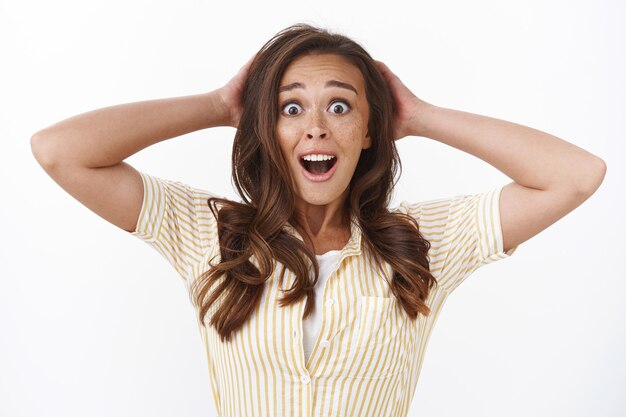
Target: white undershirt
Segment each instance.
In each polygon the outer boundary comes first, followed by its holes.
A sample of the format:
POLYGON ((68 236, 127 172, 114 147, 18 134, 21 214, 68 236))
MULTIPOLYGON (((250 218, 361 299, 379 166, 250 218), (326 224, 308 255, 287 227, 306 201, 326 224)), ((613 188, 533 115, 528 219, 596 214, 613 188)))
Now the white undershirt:
POLYGON ((303 320, 303 345, 305 357, 305 363, 307 362, 312 352, 320 330, 322 317, 323 299, 323 291, 324 285, 327 280, 336 267, 341 251, 339 250, 332 250, 321 255, 315 255, 319 266, 319 278, 315 288, 315 308, 311 315, 303 320))

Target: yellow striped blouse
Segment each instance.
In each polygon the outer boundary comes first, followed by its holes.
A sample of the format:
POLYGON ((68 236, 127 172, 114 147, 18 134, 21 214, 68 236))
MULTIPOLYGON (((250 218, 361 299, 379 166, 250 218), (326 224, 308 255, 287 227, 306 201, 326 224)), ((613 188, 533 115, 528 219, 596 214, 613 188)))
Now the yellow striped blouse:
MULTIPOLYGON (((302 341, 302 319, 305 301, 284 308, 279 306, 280 290, 289 288, 296 277, 287 270, 283 284, 279 286, 280 264, 267 282, 260 306, 231 341, 223 343, 213 328, 198 321, 199 331, 205 347, 213 398, 220 417, 328 416, 399 417, 407 415, 417 384, 428 340, 446 298, 464 279, 481 266, 512 255, 516 247, 504 253, 499 208, 499 198, 502 186, 487 192, 415 203, 402 203, 396 210, 409 214, 417 220, 422 234, 432 245, 429 251, 431 272, 440 284, 426 299, 432 314, 411 321, 400 307, 384 279, 377 273, 371 258, 361 246, 361 235, 358 227, 352 227, 350 240, 341 251, 339 264, 324 286, 322 320, 320 332, 309 360, 305 363, 302 341)), ((216 221, 205 201, 213 194, 177 181, 163 179, 141 172, 145 193, 136 231, 131 233, 152 246, 172 265, 184 281, 189 295, 191 283, 206 270, 207 261, 219 254, 216 221)), ((391 270, 387 264, 385 272, 389 278, 391 270)))

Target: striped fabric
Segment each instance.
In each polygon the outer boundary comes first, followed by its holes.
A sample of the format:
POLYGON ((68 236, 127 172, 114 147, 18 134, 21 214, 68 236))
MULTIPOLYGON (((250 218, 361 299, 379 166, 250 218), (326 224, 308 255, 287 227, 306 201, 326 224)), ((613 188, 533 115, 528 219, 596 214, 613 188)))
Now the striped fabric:
MULTIPOLYGON (((414 217, 420 225, 420 231, 432 245, 429 252, 431 271, 441 285, 430 293, 427 303, 431 309, 431 315, 411 321, 400 307, 380 273, 375 270, 371 257, 362 246, 359 227, 353 226, 350 240, 341 251, 338 269, 330 276, 323 289, 323 308, 320 332, 310 359, 305 363, 302 345, 302 317, 306 301, 283 308, 277 303, 281 293, 292 285, 295 276, 288 271, 281 287, 278 278, 283 266, 278 263, 273 277, 267 282, 260 306, 231 341, 222 343, 214 329, 197 322, 206 351, 210 379, 216 408, 221 417, 333 416, 398 417, 407 415, 417 384, 428 340, 447 296, 474 271, 481 266, 511 256, 517 247, 504 253, 499 208, 499 198, 502 186, 487 192, 416 203, 403 203, 396 209, 414 217)), ((216 222, 205 202, 212 194, 185 184, 141 173, 144 184, 144 198, 136 232, 131 233, 151 245, 173 266, 185 283, 188 293, 194 280, 204 271, 208 260, 219 253, 216 222)), ((383 272, 389 280, 391 270, 387 265, 383 272)))

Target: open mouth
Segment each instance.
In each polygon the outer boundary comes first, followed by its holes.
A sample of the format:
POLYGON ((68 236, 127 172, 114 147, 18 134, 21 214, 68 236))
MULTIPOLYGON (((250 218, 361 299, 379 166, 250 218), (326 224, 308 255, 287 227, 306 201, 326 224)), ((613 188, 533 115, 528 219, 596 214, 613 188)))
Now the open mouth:
POLYGON ((331 170, 337 161, 337 157, 330 155, 319 155, 314 154, 310 155, 306 155, 300 158, 300 162, 306 171, 310 173, 315 175, 319 175, 324 174, 331 170))

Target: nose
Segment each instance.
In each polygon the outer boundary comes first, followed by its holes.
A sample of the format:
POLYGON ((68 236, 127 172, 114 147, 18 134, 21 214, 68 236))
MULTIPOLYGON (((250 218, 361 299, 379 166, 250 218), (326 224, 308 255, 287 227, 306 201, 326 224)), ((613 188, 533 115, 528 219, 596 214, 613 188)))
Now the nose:
POLYGON ((322 114, 318 111, 314 111, 310 113, 309 123, 306 129, 306 135, 308 139, 318 138, 322 139, 327 137, 328 133, 328 129, 322 114))
POLYGON ((309 131, 311 132, 307 133, 307 137, 308 139, 312 139, 316 137, 318 137, 322 139, 326 137, 326 132, 323 132, 318 129, 318 131, 317 132, 313 131, 309 131))

